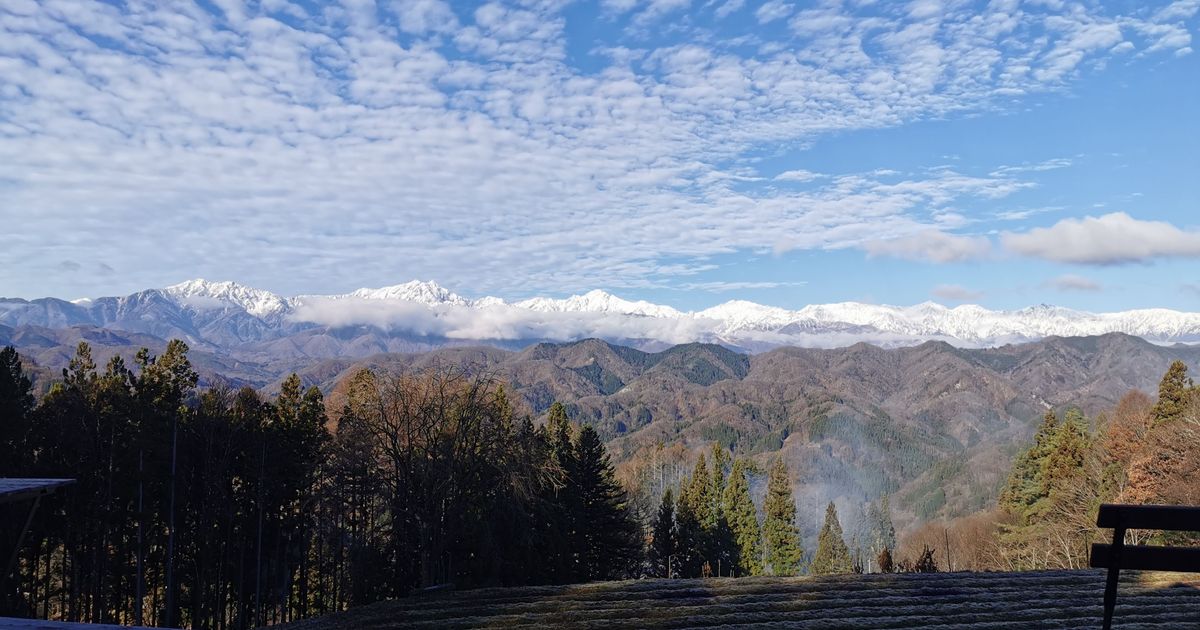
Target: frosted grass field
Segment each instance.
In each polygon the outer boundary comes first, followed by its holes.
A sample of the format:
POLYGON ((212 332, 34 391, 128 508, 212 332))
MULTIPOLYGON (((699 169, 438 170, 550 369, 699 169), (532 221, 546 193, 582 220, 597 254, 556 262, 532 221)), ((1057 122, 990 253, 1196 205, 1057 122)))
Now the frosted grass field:
MULTIPOLYGON (((293 630, 360 630, 406 628, 590 628, 608 630, 623 628, 710 628, 715 627, 867 629, 924 628, 990 630, 1015 630, 1031 628, 1099 628, 1104 578, 1097 570, 1014 573, 965 573, 689 580, 642 580, 563 586, 486 589, 435 594, 369 605, 340 614, 291 624, 293 630)), ((1115 628, 1127 629, 1200 629, 1200 580, 1195 576, 1133 574, 1122 578, 1115 628)))

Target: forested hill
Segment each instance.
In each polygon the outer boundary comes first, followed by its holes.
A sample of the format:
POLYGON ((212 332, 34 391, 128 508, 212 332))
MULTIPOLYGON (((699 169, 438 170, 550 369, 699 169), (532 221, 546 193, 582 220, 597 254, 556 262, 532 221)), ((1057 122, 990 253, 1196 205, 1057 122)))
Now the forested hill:
MULTIPOLYGON (((403 372, 453 364, 494 373, 536 415, 543 415, 553 400, 565 402, 571 418, 597 427, 632 484, 647 483, 649 466, 657 466, 653 487, 645 490, 648 502, 691 465, 688 449, 715 442, 763 462, 780 452, 795 472, 800 506, 817 514, 829 500, 836 500, 852 523, 873 499, 890 492, 901 528, 935 517, 965 514, 992 503, 1013 459, 1047 409, 1077 405, 1090 416, 1110 407, 1131 388, 1151 392, 1171 362, 1179 358, 1194 369, 1200 364, 1200 347, 1153 345, 1138 338, 1116 333, 1094 337, 1057 338, 990 349, 961 349, 939 341, 890 350, 864 344, 838 349, 782 348, 749 356, 713 344, 687 344, 652 353, 593 339, 564 344, 538 344, 519 350, 478 347, 444 348, 422 353, 380 354, 363 359, 297 360, 286 365, 298 371, 305 386, 318 384, 328 395, 331 412, 341 408, 341 383, 363 366, 403 372)), ((280 365, 269 368, 194 349, 190 354, 203 383, 224 382, 278 391, 280 365)), ((58 330, 37 336, 25 330, 15 342, 44 388, 71 356, 58 330)), ((160 351, 147 337, 97 329, 87 336, 99 363, 116 353, 131 357, 134 344, 160 351)), ((804 533, 812 540, 815 522, 804 533)))
MULTIPOLYGON (((801 509, 816 514, 833 499, 854 523, 871 499, 890 492, 900 527, 937 517, 962 514, 991 505, 1017 451, 1031 436, 1046 409, 1079 406, 1092 418, 1133 388, 1153 393, 1163 373, 1176 358, 1195 368, 1200 358, 1200 348, 1157 346, 1127 335, 1111 334, 1097 337, 1059 338, 992 349, 967 350, 934 341, 911 348, 883 349, 864 344, 833 350, 787 348, 746 356, 715 345, 688 344, 652 354, 591 339, 569 344, 539 344, 518 352, 486 348, 450 348, 427 353, 379 355, 360 362, 328 361, 301 372, 302 380, 328 391, 331 410, 342 404, 340 383, 362 366, 400 372, 455 364, 493 372, 540 416, 555 399, 565 402, 572 418, 597 427, 632 484, 654 485, 645 494, 654 498, 690 460, 685 448, 716 442, 764 463, 780 452, 795 473, 801 509)), ((815 519, 805 535, 815 537, 815 519)))

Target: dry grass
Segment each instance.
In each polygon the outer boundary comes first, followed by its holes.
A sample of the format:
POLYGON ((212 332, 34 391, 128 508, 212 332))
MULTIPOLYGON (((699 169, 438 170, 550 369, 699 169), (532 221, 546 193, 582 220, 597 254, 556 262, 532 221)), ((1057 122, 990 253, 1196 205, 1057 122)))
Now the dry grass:
MULTIPOLYGON (((757 578, 693 580, 644 580, 564 586, 474 590, 437 594, 379 603, 339 614, 292 624, 293 630, 364 630, 402 628, 592 628, 602 630, 629 628, 706 628, 717 627, 866 629, 913 628, 1012 630, 1031 628, 1099 628, 1104 575, 1095 571, 1060 571, 1054 572, 844 576, 821 578, 757 578)), ((1181 574, 1131 574, 1123 579, 1117 609, 1117 629, 1200 628, 1200 578, 1181 574)))

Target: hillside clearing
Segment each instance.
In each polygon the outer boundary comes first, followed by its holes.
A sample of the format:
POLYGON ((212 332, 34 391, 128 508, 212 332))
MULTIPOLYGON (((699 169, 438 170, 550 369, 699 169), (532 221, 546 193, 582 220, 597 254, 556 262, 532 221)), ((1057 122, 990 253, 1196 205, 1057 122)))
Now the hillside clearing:
MULTIPOLYGON (((485 589, 437 594, 373 604, 344 613, 298 622, 287 627, 293 630, 359 630, 404 628, 542 628, 555 627, 612 629, 623 628, 799 627, 861 629, 917 628, 1008 630, 1031 628, 1099 628, 1104 577, 1094 570, 1015 573, 960 573, 784 578, 757 578, 690 580, 642 580, 563 586, 485 589)), ((1129 576, 1122 580, 1115 627, 1129 629, 1200 628, 1200 582, 1193 576, 1129 576)))

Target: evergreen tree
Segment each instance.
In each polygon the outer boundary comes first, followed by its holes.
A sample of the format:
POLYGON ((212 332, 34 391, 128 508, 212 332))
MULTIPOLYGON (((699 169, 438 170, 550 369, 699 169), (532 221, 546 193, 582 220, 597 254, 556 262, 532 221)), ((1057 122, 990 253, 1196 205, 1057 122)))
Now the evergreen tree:
POLYGON ((707 562, 714 574, 726 574, 737 565, 737 545, 723 506, 722 494, 717 491, 725 486, 724 472, 721 466, 728 456, 715 444, 712 452, 714 464, 711 470, 706 456, 702 453, 699 457, 691 478, 681 494, 699 528, 695 540, 695 546, 690 551, 695 555, 699 568, 707 562))
POLYGON ((818 545, 812 561, 811 572, 815 575, 825 575, 851 573, 853 569, 853 565, 849 550, 843 537, 843 532, 834 503, 831 501, 827 506, 824 523, 818 538, 818 545))
POLYGON ((648 551, 648 562, 651 575, 657 577, 672 577, 675 572, 676 534, 674 499, 671 489, 669 487, 664 493, 658 510, 651 527, 652 535, 648 551))
POLYGON ((28 466, 27 438, 30 416, 35 406, 35 399, 32 393, 32 383, 29 377, 25 375, 19 355, 13 347, 7 346, 0 350, 0 477, 9 476, 16 476, 22 473, 28 466))
POLYGON ((769 472, 767 494, 764 505, 765 519, 763 528, 766 562, 771 568, 773 574, 779 576, 793 576, 798 574, 803 553, 799 543, 799 533, 795 522, 796 509, 786 468, 782 460, 777 459, 769 472))
POLYGON ((877 554, 884 549, 894 549, 896 545, 896 535, 891 516, 889 495, 884 494, 878 503, 874 503, 869 507, 868 518, 872 539, 870 543, 877 554))
POLYGON ((701 453, 694 468, 690 481, 680 496, 689 506, 691 511, 703 529, 711 529, 715 526, 717 515, 714 509, 713 491, 714 487, 705 455, 701 453))
POLYGON ((612 464, 604 446, 593 427, 585 425, 580 430, 575 446, 575 481, 579 498, 579 511, 577 520, 582 551, 581 577, 585 580, 616 579, 627 577, 640 562, 641 545, 638 539, 639 527, 630 514, 624 489, 617 482, 612 464))
POLYGON ((1055 490, 1070 482, 1077 477, 1082 470, 1087 453, 1091 445, 1091 439, 1086 421, 1079 409, 1069 409, 1066 414, 1062 423, 1056 430, 1049 443, 1049 448, 1041 464, 1041 496, 1050 497, 1055 490))
MULTIPOLYGON (((686 492, 682 491, 676 501, 674 538, 676 545, 676 555, 673 572, 678 577, 692 578, 700 576, 702 566, 705 560, 702 553, 703 533, 692 504, 686 497, 686 492)), ((685 489, 691 484, 684 484, 685 489)))
POLYGON ((1196 392, 1192 379, 1187 377, 1187 367, 1182 361, 1176 360, 1171 365, 1160 382, 1158 399, 1152 410, 1155 421, 1160 423, 1169 421, 1179 416, 1186 410, 1189 400, 1196 392))
POLYGON ((739 459, 734 462, 724 493, 724 510, 726 518, 733 532, 738 549, 737 566, 739 575, 760 575, 762 571, 762 532, 758 521, 755 507, 751 499, 744 460, 739 459))
POLYGON ((713 512, 720 513, 726 484, 725 468, 729 465, 731 458, 730 453, 715 442, 711 446, 711 463, 710 485, 708 497, 712 504, 713 512))
POLYGON ((1043 421, 1034 437, 1034 444, 1018 456, 999 500, 1001 507, 1023 518, 1027 520, 1036 503, 1045 498, 1045 485, 1043 481, 1043 461, 1048 457, 1059 426, 1057 417, 1051 409, 1043 417, 1043 421))
POLYGON ((555 401, 548 410, 545 432, 550 463, 558 474, 558 482, 552 485, 548 515, 551 522, 550 529, 558 533, 548 541, 546 551, 549 576, 552 582, 564 583, 577 580, 581 572, 578 515, 581 502, 578 492, 575 449, 573 443, 573 431, 564 406, 555 401))
POLYGON ((1052 413, 1047 413, 1031 447, 1018 456, 1006 485, 998 501, 1000 508, 1014 517, 1013 523, 1001 525, 1000 550, 1011 566, 1022 569, 1075 568, 1086 555, 1092 532, 1093 517, 1084 513, 1093 510, 1102 476, 1092 448, 1092 440, 1086 420, 1077 409, 1070 409, 1060 422, 1052 413), (1077 515, 1077 522, 1072 522, 1066 515, 1077 515))

